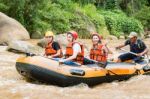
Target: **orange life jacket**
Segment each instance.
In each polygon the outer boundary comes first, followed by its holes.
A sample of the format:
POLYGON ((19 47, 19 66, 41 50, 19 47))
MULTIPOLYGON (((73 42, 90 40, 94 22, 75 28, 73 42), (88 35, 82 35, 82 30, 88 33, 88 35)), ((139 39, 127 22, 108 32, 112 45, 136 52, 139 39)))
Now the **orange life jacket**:
MULTIPOLYGON (((53 55, 57 53, 57 51, 52 47, 53 41, 52 43, 48 43, 48 44, 45 48, 45 53, 48 57, 48 55, 53 55)), ((60 55, 56 58, 61 58, 62 56, 62 51, 60 47, 60 55)))
POLYGON ((98 45, 96 49, 93 45, 93 47, 90 51, 90 59, 97 60, 95 61, 102 62, 106 62, 107 60, 107 55, 102 53, 103 52, 102 47, 105 45, 99 44, 98 45))
POLYGON ((74 42, 75 43, 71 43, 67 45, 66 50, 65 58, 67 58, 73 55, 73 45, 76 43, 78 43, 80 45, 81 49, 81 53, 78 53, 77 57, 73 60, 73 61, 77 62, 81 64, 83 64, 84 56, 84 49, 83 45, 77 42, 74 42))

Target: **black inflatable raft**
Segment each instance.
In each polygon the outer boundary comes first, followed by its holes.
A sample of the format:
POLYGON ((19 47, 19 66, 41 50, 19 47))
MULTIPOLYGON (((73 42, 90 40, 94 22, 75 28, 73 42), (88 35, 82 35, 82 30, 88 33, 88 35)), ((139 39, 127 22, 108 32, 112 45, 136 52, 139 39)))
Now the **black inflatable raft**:
POLYGON ((150 74, 150 69, 144 61, 139 64, 127 63, 117 63, 109 62, 106 67, 106 68, 99 67, 97 64, 76 66, 70 66, 62 64, 61 65, 56 61, 39 56, 29 56, 25 57, 22 57, 18 58, 16 64, 16 68, 19 73, 25 77, 34 79, 40 81, 48 83, 55 85, 66 87, 64 86, 70 86, 75 85, 81 83, 85 83, 89 85, 89 86, 93 86, 104 82, 110 82, 114 80, 120 80, 118 81, 125 80, 126 80, 135 75, 144 74, 150 74))

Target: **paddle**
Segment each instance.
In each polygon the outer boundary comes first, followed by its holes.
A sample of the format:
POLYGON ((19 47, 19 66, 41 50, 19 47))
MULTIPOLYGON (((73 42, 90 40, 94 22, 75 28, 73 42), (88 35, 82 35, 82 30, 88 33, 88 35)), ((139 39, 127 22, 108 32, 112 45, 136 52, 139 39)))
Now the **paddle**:
POLYGON ((100 67, 105 68, 107 64, 107 62, 100 62, 93 60, 95 61, 95 65, 96 64, 100 67))
MULTIPOLYGON (((124 49, 120 49, 120 50, 125 51, 134 55, 138 56, 139 55, 133 52, 128 51, 124 49)), ((148 59, 149 61, 149 58, 148 54, 146 54, 148 59)), ((140 56, 138 57, 145 58, 144 56, 140 56)))
MULTIPOLYGON (((73 60, 73 64, 74 63, 78 66, 80 66, 83 65, 77 62, 74 62, 73 60)), ((65 62, 59 62, 58 60, 59 64, 59 65, 64 64, 65 64, 65 62)), ((66 64, 66 65, 67 65, 68 64, 66 64)))
MULTIPOLYGON (((137 56, 139 55, 138 54, 130 51, 128 51, 124 49, 120 48, 121 51, 127 52, 137 56)), ((138 56, 140 57, 144 58, 144 56, 138 56)))
MULTIPOLYGON (((141 68, 145 71, 150 71, 150 66, 148 65, 150 61, 149 57, 148 56, 147 54, 147 60, 146 63, 147 61, 146 65, 145 65, 141 68)), ((121 50, 132 54, 138 56, 138 55, 136 53, 128 51, 124 49, 119 49, 121 50)), ((139 56, 140 57, 144 59, 146 59, 144 56, 139 56)), ((138 69, 137 66, 136 69, 138 69)))
POLYGON ((32 56, 30 57, 35 56, 40 56, 46 58, 51 59, 53 58, 45 57, 45 56, 40 54, 30 53, 29 54, 27 51, 26 56, 32 56))
MULTIPOLYGON (((119 49, 121 50, 132 54, 138 56, 138 55, 136 53, 128 51, 124 49, 119 49)), ((150 60, 149 59, 148 55, 147 54, 147 64, 148 64, 150 60)), ((146 59, 144 56, 139 56, 140 57, 144 59, 146 59)))
POLYGON ((106 67, 106 63, 104 62, 99 62, 95 60, 87 58, 84 58, 84 61, 86 61, 85 64, 96 64, 100 67, 105 68, 106 67))
POLYGON ((32 53, 28 53, 27 51, 26 56, 32 56, 30 57, 35 56, 39 56, 39 55, 32 53))

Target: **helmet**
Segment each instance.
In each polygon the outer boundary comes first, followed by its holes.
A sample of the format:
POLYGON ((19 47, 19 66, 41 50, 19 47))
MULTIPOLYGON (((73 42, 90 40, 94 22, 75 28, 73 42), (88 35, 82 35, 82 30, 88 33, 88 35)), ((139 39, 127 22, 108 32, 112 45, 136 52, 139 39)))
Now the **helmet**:
POLYGON ((54 38, 54 33, 52 31, 48 31, 45 33, 45 37, 48 36, 53 36, 54 38))
POLYGON ((94 36, 98 36, 98 37, 100 41, 103 37, 98 34, 99 33, 94 33, 93 32, 92 37, 94 36))
POLYGON ((78 33, 75 31, 69 31, 68 33, 72 34, 73 38, 76 40, 78 37, 78 33))

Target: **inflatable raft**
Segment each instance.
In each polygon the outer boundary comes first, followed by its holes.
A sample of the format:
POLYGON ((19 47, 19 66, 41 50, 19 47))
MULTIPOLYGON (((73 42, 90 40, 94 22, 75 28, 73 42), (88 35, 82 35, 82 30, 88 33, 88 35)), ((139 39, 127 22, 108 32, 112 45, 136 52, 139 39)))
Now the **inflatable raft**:
POLYGON ((89 86, 93 86, 98 84, 106 82, 110 82, 114 80, 120 80, 118 81, 126 80, 135 75, 146 74, 150 74, 150 69, 147 63, 144 61, 138 64, 130 63, 118 63, 108 62, 107 66, 104 68, 100 67, 96 64, 83 65, 79 66, 69 66, 64 64, 60 64, 56 61, 40 56, 29 56, 25 57, 22 57, 18 58, 16 64, 16 68, 19 73, 25 77, 34 79, 40 81, 48 83, 55 85, 66 87, 64 86, 70 86, 75 85, 81 83, 85 83, 89 85, 89 86))

